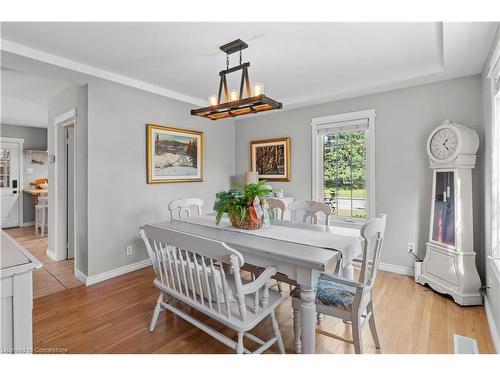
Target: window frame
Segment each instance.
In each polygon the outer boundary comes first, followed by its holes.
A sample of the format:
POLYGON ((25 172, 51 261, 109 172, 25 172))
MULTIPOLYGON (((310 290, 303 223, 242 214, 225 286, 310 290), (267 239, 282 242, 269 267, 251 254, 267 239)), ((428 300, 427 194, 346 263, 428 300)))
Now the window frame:
POLYGON ((497 89, 500 84, 500 39, 496 46, 489 65, 489 70, 487 75, 490 85, 490 108, 491 112, 490 135, 490 144, 486 139, 486 150, 490 151, 486 156, 486 174, 487 176, 486 181, 492 185, 486 193, 489 199, 485 208, 486 226, 490 229, 486 239, 487 256, 492 264, 498 280, 500 280, 500 247, 498 241, 500 231, 496 228, 499 222, 500 197, 499 188, 494 186, 492 182, 500 177, 500 97, 500 90, 497 89))
POLYGON ((330 222, 334 224, 339 224, 352 227, 360 228, 367 220, 375 217, 375 116, 376 118, 375 108, 366 110, 337 114, 314 118, 311 119, 312 161, 312 200, 323 201, 323 188, 324 184, 323 163, 323 144, 321 131, 328 129, 333 129, 347 125, 346 123, 358 120, 368 120, 367 135, 367 150, 366 154, 367 178, 366 182, 367 190, 366 204, 367 214, 367 219, 331 217, 330 222))

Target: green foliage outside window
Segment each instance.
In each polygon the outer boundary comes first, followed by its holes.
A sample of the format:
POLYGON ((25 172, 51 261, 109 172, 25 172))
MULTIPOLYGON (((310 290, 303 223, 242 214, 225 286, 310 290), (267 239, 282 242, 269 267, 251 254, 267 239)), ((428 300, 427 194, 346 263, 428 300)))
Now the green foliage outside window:
POLYGON ((324 136, 323 162, 324 174, 324 196, 325 202, 329 203, 332 207, 336 216, 366 218, 366 209, 346 209, 342 207, 337 207, 339 200, 366 200, 366 140, 367 135, 366 131, 341 132, 324 136))

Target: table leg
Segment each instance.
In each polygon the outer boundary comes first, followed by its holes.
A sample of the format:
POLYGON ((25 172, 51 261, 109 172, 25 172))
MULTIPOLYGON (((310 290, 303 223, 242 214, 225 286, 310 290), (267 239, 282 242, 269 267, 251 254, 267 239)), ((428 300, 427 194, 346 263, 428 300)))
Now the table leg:
POLYGON ((315 333, 316 319, 315 292, 314 288, 301 286, 301 329, 302 353, 307 354, 315 354, 315 339, 316 331, 315 333))

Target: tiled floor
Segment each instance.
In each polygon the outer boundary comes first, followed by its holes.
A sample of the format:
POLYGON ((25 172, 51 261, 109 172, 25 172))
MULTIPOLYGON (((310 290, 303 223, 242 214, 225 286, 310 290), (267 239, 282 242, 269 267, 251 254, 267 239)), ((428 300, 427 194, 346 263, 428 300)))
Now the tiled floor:
POLYGON ((46 255, 48 238, 35 235, 34 226, 8 229, 5 231, 18 242, 27 250, 43 263, 43 267, 34 271, 33 278, 33 293, 35 299, 68 289, 83 285, 79 280, 74 277, 74 260, 54 261, 46 255))

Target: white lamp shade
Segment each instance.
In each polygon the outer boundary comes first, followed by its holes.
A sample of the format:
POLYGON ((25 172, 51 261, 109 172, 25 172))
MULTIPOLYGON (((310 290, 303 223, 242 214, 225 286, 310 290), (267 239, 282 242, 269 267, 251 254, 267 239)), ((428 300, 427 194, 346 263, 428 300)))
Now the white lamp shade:
POLYGON ((251 171, 247 171, 246 173, 245 171, 245 185, 247 185, 253 183, 258 183, 258 181, 259 177, 258 172, 251 171))
POLYGON ((234 101, 238 100, 239 96, 238 91, 236 90, 231 90, 230 95, 230 101, 234 101))
POLYGON ((256 96, 264 94, 264 84, 261 82, 255 82, 253 85, 253 96, 256 96))
POLYGON ((210 107, 211 106, 213 106, 217 105, 218 97, 214 95, 210 95, 208 99, 210 107))

